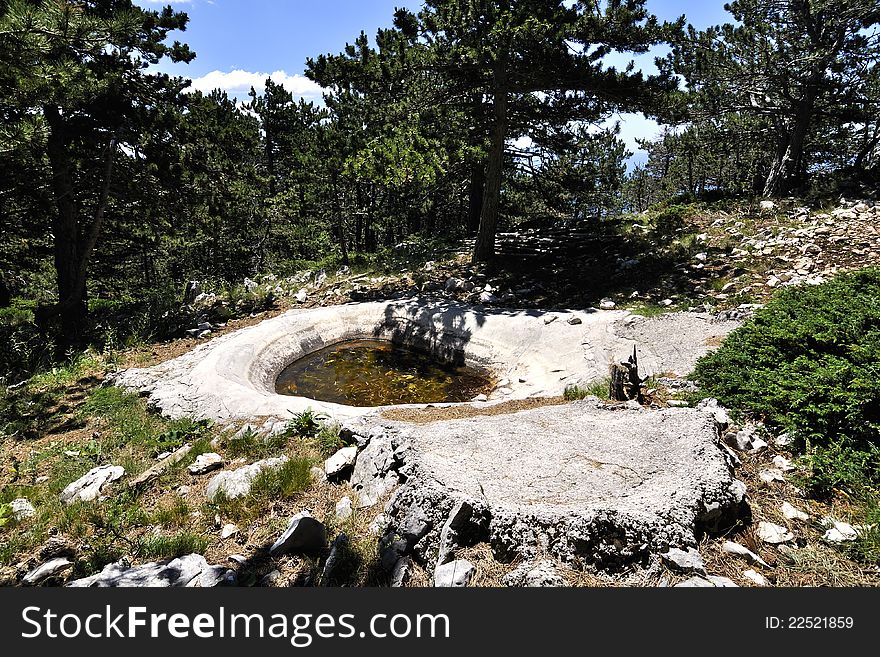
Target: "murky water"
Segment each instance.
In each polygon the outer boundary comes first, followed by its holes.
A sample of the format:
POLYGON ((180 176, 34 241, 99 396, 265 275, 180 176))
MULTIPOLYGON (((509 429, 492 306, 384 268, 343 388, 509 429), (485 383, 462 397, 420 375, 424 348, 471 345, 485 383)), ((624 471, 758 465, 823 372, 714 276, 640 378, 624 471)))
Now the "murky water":
POLYGON ((279 376, 276 382, 276 390, 279 394, 306 397, 312 399, 359 407, 366 407, 397 404, 464 402, 492 389, 492 381, 483 373, 470 367, 458 367, 439 362, 428 354, 400 347, 386 341, 365 340, 340 343, 312 353, 288 366, 279 376))

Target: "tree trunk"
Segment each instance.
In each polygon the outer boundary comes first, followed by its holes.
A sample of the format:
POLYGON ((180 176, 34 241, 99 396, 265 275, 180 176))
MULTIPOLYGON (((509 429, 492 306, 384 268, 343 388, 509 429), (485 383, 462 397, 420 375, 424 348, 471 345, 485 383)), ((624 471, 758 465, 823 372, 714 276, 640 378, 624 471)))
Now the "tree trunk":
POLYGON ((799 105, 793 125, 781 135, 774 160, 764 185, 763 196, 768 198, 783 196, 791 190, 793 180, 803 162, 803 150, 812 120, 815 102, 818 93, 816 89, 811 88, 806 93, 799 105))
POLYGON ((643 381, 638 372, 639 367, 638 362, 637 347, 634 346, 632 355, 627 361, 611 364, 610 371, 609 398, 613 401, 642 400, 641 389, 643 381))
POLYGON ((508 120, 508 53, 504 50, 499 56, 493 72, 494 119, 491 134, 491 142, 487 166, 480 222, 473 258, 473 263, 489 262, 493 260, 495 255, 495 241, 499 211, 508 120))
POLYGON ((473 166, 468 191, 468 223, 467 225, 469 234, 475 234, 479 231, 483 202, 483 194, 486 176, 486 172, 485 165, 481 163, 473 166))
POLYGON ((62 340, 71 345, 81 336, 86 312, 85 280, 80 277, 80 264, 78 218, 78 209, 76 205, 64 123, 58 108, 54 106, 47 106, 44 113, 50 129, 47 141, 47 153, 52 172, 52 186, 56 209, 53 225, 54 243, 54 259, 58 297, 58 305, 47 316, 60 315, 62 340))
POLYGON ((265 134, 265 153, 267 165, 267 170, 269 186, 269 194, 273 199, 277 193, 277 189, 275 173, 274 140, 273 135, 270 129, 266 129, 265 134))
POLYGON ((350 265, 350 261, 346 237, 344 224, 341 217, 339 221, 340 241, 342 257, 342 263, 346 266, 350 265))
POLYGON ((629 370, 625 366, 618 364, 612 364, 610 370, 609 397, 611 401, 617 401, 622 402, 631 399, 628 393, 629 375, 629 370))
POLYGON ((343 264, 347 266, 350 264, 348 246, 345 231, 345 224, 341 206, 339 202, 339 194, 336 173, 333 174, 332 182, 333 210, 337 229, 343 264))
POLYGON ((695 195, 694 173, 694 157, 692 152, 689 149, 686 154, 687 165, 688 187, 688 191, 690 195, 695 195))
POLYGON ((0 276, 0 308, 5 308, 9 306, 11 302, 11 294, 7 285, 4 279, 0 276))
POLYGON ((56 214, 53 222, 54 244, 54 256, 58 294, 58 302, 55 308, 43 314, 43 319, 47 320, 57 315, 61 322, 61 345, 66 346, 78 343, 82 338, 87 309, 86 300, 86 285, 88 264, 99 237, 109 197, 109 190, 115 161, 116 139, 112 138, 105 153, 104 176, 94 213, 83 231, 80 225, 80 210, 76 204, 71 162, 68 150, 67 128, 58 106, 44 106, 44 113, 49 129, 47 141, 47 154, 52 172, 52 188, 56 206, 56 214))
POLYGON ((873 126, 873 134, 869 134, 869 127, 865 126, 865 136, 862 147, 859 150, 853 164, 853 170, 858 177, 865 165, 865 163, 875 152, 880 144, 880 124, 873 126))

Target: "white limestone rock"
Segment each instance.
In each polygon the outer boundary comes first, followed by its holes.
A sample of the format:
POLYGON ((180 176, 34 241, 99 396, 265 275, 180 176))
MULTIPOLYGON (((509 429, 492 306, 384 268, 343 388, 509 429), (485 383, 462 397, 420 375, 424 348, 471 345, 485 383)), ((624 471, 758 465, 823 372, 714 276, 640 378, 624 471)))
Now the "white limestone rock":
POLYGON ((786 528, 776 524, 767 522, 759 522, 756 532, 759 539, 768 544, 776 545, 789 542, 794 540, 794 534, 786 528))
POLYGON ((103 488, 112 482, 121 478, 125 473, 125 469, 120 466, 105 465, 93 469, 83 476, 68 485, 61 493, 60 498, 66 504, 71 504, 77 501, 92 501, 98 498, 103 488))
POLYGON ((451 588, 468 587, 476 572, 475 566, 467 560, 455 560, 437 567, 434 574, 434 587, 451 588))

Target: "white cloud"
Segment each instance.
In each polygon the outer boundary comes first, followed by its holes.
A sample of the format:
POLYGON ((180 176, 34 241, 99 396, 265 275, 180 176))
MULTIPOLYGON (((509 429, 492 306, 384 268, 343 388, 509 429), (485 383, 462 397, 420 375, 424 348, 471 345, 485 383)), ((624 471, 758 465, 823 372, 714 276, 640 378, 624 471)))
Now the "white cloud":
POLYGON ((516 149, 522 151, 527 150, 533 146, 533 141, 531 137, 525 135, 518 138, 512 142, 512 146, 516 149))
POLYGON ((226 72, 215 70, 203 76, 193 79, 190 89, 206 93, 218 88, 227 92, 229 96, 244 99, 252 86, 259 91, 263 89, 267 78, 271 78, 275 83, 281 85, 294 95, 309 99, 320 100, 324 89, 316 83, 302 75, 297 74, 291 75, 282 70, 271 73, 252 72, 237 69, 232 71, 226 72))

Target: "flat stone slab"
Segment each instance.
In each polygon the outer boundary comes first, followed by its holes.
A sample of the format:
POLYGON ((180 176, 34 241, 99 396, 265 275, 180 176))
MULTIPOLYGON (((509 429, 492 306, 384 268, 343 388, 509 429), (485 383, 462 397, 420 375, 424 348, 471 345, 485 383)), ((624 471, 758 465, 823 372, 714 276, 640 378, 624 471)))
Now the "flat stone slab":
POLYGON ((493 310, 442 301, 413 299, 403 301, 354 304, 292 311, 209 342, 180 357, 151 368, 126 370, 112 377, 115 384, 148 396, 151 403, 167 416, 228 421, 265 417, 285 420, 308 408, 341 420, 362 415, 373 410, 275 394, 275 379, 289 364, 314 351, 343 341, 368 338, 393 340, 401 344, 423 348, 444 357, 457 356, 467 364, 491 371, 502 384, 489 396, 488 403, 562 394, 566 387, 608 377, 608 363, 627 358, 637 345, 642 374, 689 373, 698 357, 707 352, 712 344, 738 326, 733 322, 715 322, 709 314, 686 313, 648 320, 622 311, 593 310, 560 312, 493 310))
POLYGON ((506 415, 473 417, 414 426, 370 417, 347 425, 348 431, 372 437, 359 458, 368 458, 375 469, 377 445, 388 444, 384 451, 396 454, 392 471, 375 475, 401 484, 388 506, 394 530, 412 536, 412 548, 429 561, 441 549, 443 525, 456 525, 456 533, 490 541, 496 553, 505 558, 547 552, 567 561, 578 560, 611 566, 646 558, 674 547, 695 545, 696 533, 736 515, 742 504, 746 487, 735 479, 711 415, 694 409, 638 410, 624 407, 611 411, 596 400, 546 407, 506 415), (447 522, 452 512, 461 515, 460 501, 469 503, 471 520, 447 522), (419 531, 401 529, 418 525, 419 531))

